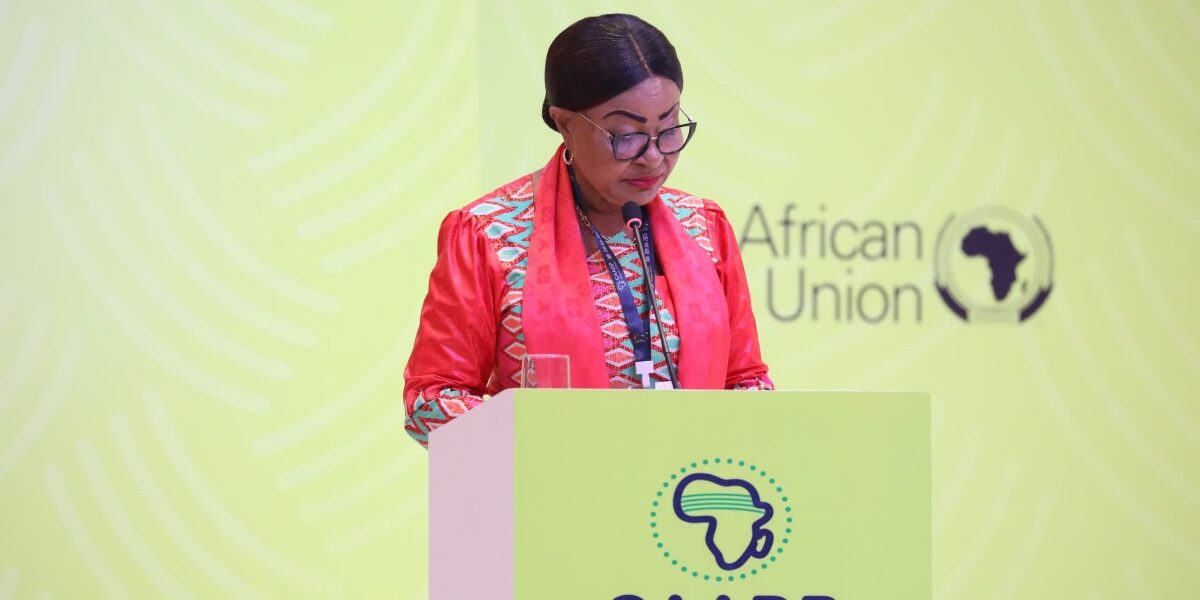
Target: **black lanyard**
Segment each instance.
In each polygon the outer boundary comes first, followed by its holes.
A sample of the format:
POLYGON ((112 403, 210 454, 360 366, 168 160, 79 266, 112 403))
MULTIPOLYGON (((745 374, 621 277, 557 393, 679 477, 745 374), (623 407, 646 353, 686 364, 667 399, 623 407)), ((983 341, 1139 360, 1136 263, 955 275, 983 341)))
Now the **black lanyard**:
MULTIPOLYGON (((652 361, 650 326, 649 318, 643 319, 636 305, 623 268, 604 238, 586 217, 585 222, 589 227, 598 246, 617 293, 628 328, 636 362, 652 361)), ((645 209, 642 208, 643 219, 640 229, 640 236, 646 256, 646 263, 644 267, 644 277, 655 277, 655 257, 649 220, 645 216, 645 209)), ((573 173, 571 173, 572 188, 577 206, 582 213, 582 208, 579 204, 581 195, 573 173)), ((647 303, 654 300, 648 297, 647 303)))

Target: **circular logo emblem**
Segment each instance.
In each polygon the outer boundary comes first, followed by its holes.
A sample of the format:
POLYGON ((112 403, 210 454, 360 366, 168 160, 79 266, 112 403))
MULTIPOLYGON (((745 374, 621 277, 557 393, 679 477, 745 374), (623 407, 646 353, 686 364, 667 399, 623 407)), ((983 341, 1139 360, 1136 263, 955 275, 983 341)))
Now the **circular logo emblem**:
POLYGON ((672 568, 690 577, 717 582, 745 580, 767 570, 780 559, 792 536, 794 515, 784 485, 759 464, 732 457, 715 457, 696 460, 667 475, 650 503, 649 520, 650 539, 655 549, 672 568))
POLYGON ((1050 294, 1053 284, 1053 252, 1048 234, 1038 217, 1022 215, 1007 207, 980 207, 962 215, 950 215, 938 235, 935 263, 935 283, 940 296, 952 311, 965 321, 991 321, 1024 322, 1040 309, 1050 294))

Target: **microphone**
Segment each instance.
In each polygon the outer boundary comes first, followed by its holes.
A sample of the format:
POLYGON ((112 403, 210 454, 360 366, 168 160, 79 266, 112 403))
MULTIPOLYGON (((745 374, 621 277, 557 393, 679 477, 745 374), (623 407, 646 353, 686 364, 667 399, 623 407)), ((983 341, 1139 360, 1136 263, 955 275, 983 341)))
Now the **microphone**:
POLYGON ((659 310, 658 301, 655 289, 655 280, 657 265, 651 265, 647 263, 645 251, 641 235, 642 219, 642 208, 633 201, 628 201, 622 207, 622 215, 628 228, 632 231, 635 244, 639 259, 643 265, 647 286, 647 291, 653 315, 659 326, 659 336, 666 360, 668 372, 672 389, 680 389, 676 370, 670 354, 662 328, 662 320, 659 310))
MULTIPOLYGON (((641 209, 634 201, 628 201, 622 207, 622 215, 625 221, 626 227, 638 232, 642 223, 642 214, 641 209)), ((640 244, 640 237, 638 241, 640 244)))

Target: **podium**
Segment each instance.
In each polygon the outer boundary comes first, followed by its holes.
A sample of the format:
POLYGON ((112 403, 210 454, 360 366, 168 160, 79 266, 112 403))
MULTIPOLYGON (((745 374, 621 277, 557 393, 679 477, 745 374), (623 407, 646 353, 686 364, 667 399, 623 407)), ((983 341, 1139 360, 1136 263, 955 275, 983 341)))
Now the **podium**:
POLYGON ((929 599, 931 595, 930 461, 929 398, 927 394, 883 392, 767 392, 520 389, 506 391, 431 433, 429 465, 429 587, 431 600, 706 600, 929 599))

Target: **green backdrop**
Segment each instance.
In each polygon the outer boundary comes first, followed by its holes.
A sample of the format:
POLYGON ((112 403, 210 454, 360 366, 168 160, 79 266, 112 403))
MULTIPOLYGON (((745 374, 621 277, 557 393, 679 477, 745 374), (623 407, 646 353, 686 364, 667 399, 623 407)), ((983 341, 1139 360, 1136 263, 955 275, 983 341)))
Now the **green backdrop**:
POLYGON ((791 203, 795 219, 912 222, 921 229, 921 249, 878 261, 774 255, 760 242, 744 248, 765 353, 780 388, 920 390, 933 393, 933 582, 935 598, 1189 598, 1200 591, 1200 319, 1192 309, 1200 241, 1200 8, 1185 0, 947 1, 550 2, 339 3, 314 0, 18 1, 0 6, 0 597, 423 597, 425 590, 425 452, 403 434, 402 376, 434 252, 435 229, 443 214, 547 161, 557 141, 540 120, 542 59, 552 36, 578 17, 614 10, 632 11, 662 28, 677 46, 687 74, 683 105, 701 124, 669 184, 721 202, 740 233, 757 207, 774 224, 791 203), (979 206, 1002 206, 1041 220, 1054 244, 1054 289, 1045 306, 1024 324, 964 323, 934 292, 934 239, 945 220, 979 206), (920 305, 877 323, 805 314, 788 321, 800 267, 810 280, 847 287, 919 285, 920 305), (780 288, 769 311, 768 277, 780 288))

